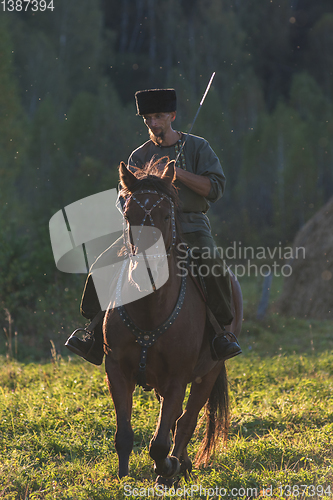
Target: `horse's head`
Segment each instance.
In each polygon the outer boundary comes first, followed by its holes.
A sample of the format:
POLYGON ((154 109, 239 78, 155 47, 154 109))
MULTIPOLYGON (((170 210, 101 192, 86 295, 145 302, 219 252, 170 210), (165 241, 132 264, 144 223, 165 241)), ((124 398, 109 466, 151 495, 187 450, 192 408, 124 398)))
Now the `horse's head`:
POLYGON ((142 169, 137 169, 133 174, 122 161, 119 170, 122 189, 120 194, 124 199, 123 213, 126 224, 124 233, 126 246, 132 262, 131 271, 131 277, 142 290, 143 277, 140 272, 140 260, 146 275, 150 280, 151 284, 147 282, 147 286, 156 285, 157 280, 165 277, 165 269, 163 273, 161 269, 167 267, 167 260, 176 244, 177 235, 176 224, 177 191, 173 184, 175 169, 173 160, 166 163, 162 160, 157 162, 152 161, 142 169))

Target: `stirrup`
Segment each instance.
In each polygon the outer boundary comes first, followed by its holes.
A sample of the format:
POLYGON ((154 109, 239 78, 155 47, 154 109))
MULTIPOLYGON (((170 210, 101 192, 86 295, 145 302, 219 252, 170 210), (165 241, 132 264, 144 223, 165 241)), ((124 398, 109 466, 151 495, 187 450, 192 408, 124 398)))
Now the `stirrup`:
MULTIPOLYGON (((87 357, 91 352, 95 344, 95 337, 94 332, 89 330, 86 328, 78 328, 73 332, 67 340, 65 344, 65 346, 68 346, 69 342, 72 337, 74 337, 77 332, 84 331, 89 337, 91 341, 92 339, 92 343, 90 348, 86 354, 87 357)), ((82 342, 84 342, 83 340, 82 342)))
POLYGON ((223 332, 216 333, 211 343, 211 350, 213 355, 213 359, 217 360, 221 360, 221 359, 218 355, 215 348, 215 341, 220 338, 224 338, 227 342, 231 342, 232 341, 227 338, 227 336, 231 336, 234 341, 235 344, 237 344, 240 350, 231 356, 226 357, 225 359, 229 359, 241 353, 241 348, 236 336, 231 332, 227 331, 226 330, 224 326, 223 328, 223 332))
POLYGON ((86 328, 79 328, 75 330, 74 330, 68 339, 66 343, 73 337, 75 336, 77 332, 83 331, 91 338, 92 336, 94 341, 95 341, 94 334, 94 332, 89 330, 86 328))
POLYGON ((83 331, 91 338, 93 339, 93 346, 95 342, 94 331, 94 329, 99 322, 104 316, 106 311, 102 311, 102 310, 98 312, 89 325, 84 328, 79 328, 74 331, 67 340, 65 344, 66 345, 71 338, 78 332, 83 331))
POLYGON ((237 338, 234 334, 233 332, 228 331, 224 330, 226 329, 224 328, 223 336, 229 335, 233 338, 235 343, 237 343, 240 347, 240 345, 237 338))

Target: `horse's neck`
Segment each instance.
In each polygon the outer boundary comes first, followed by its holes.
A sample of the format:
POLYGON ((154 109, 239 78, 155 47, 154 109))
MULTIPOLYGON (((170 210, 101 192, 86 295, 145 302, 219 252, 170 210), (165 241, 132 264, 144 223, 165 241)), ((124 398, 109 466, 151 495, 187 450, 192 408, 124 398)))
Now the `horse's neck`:
POLYGON ((126 308, 133 321, 141 328, 152 330, 165 320, 172 312, 178 299, 181 282, 181 275, 177 265, 176 257, 172 252, 169 258, 169 277, 165 284, 152 293, 139 300, 126 305, 126 308))
POLYGON ((146 301, 147 305, 158 307, 160 304, 164 308, 166 303, 172 302, 171 297, 177 300, 181 282, 180 272, 176 264, 176 258, 172 253, 168 260, 168 265, 169 275, 167 280, 164 285, 163 285, 154 292, 141 299, 146 301))
POLYGON ((177 263, 176 256, 172 253, 168 260, 169 277, 165 284, 158 290, 154 293, 160 292, 161 297, 164 299, 171 293, 175 296, 177 296, 180 287, 181 279, 180 271, 177 267, 177 263))

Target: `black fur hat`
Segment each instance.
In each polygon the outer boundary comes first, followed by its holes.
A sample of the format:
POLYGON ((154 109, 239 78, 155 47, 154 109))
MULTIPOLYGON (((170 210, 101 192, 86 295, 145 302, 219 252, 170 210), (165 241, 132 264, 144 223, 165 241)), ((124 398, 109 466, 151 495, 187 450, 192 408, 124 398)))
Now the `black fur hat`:
POLYGON ((168 112, 176 111, 177 106, 177 102, 176 93, 174 89, 150 89, 136 92, 135 97, 137 109, 137 114, 142 116, 146 114, 168 112))

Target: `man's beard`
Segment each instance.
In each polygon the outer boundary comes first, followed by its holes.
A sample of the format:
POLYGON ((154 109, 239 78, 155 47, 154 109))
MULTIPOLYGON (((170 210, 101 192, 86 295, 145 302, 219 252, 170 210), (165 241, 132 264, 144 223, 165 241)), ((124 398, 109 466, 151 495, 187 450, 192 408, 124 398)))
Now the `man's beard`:
POLYGON ((165 135, 164 131, 162 130, 160 133, 156 135, 149 129, 149 134, 150 138, 154 143, 159 145, 164 141, 165 135))

